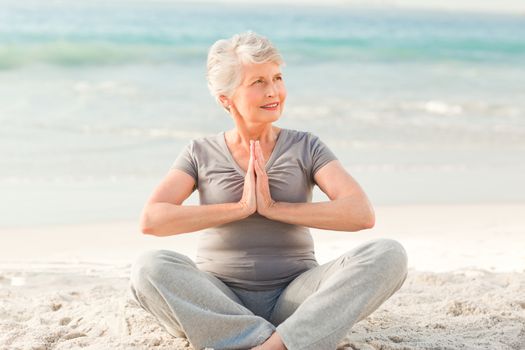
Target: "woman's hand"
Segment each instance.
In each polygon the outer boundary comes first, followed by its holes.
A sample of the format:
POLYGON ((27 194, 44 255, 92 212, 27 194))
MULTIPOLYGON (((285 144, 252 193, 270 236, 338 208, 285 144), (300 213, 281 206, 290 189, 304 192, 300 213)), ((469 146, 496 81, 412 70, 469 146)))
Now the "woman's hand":
POLYGON ((255 143, 255 160, 254 165, 256 177, 256 190, 257 212, 261 215, 266 216, 275 203, 275 202, 271 197, 269 186, 268 176, 265 170, 265 162, 262 150, 258 139, 255 143))
POLYGON ((256 188, 256 182, 254 170, 255 157, 255 153, 254 142, 250 140, 250 157, 247 172, 245 177, 242 197, 239 202, 243 207, 246 210, 247 216, 251 215, 257 211, 256 188))

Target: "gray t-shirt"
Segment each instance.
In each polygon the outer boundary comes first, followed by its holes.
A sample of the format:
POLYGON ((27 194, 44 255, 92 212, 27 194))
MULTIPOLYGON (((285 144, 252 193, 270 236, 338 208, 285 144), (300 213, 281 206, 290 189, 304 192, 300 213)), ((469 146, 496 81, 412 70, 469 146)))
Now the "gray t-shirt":
MULTIPOLYGON (((211 273, 230 286, 252 290, 268 290, 284 286, 303 272, 318 265, 314 252, 314 245, 309 228, 271 220, 255 212, 247 218, 203 230, 199 237, 196 264, 200 269, 211 273)), ((309 132, 281 128, 273 150, 266 165, 272 199, 276 201, 295 203, 311 202, 315 172, 332 160, 337 159, 331 150, 316 136, 309 132)), ((241 199, 244 185, 245 172, 235 161, 226 144, 223 131, 218 134, 191 140, 175 160, 172 167, 185 171, 195 179, 201 204, 212 204, 237 202, 241 199)))

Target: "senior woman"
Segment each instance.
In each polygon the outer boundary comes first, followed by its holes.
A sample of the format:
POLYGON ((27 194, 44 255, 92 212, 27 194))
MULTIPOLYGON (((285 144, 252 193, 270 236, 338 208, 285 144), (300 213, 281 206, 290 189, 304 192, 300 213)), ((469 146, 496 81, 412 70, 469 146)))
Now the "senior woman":
POLYGON ((254 349, 327 350, 336 348, 354 324, 371 313, 400 288, 406 277, 406 255, 402 246, 394 240, 377 239, 357 247, 321 266, 317 263, 309 227, 349 232, 372 228, 374 224, 374 211, 362 188, 347 172, 330 149, 314 133, 276 127, 273 123, 281 117, 287 93, 280 68, 284 62, 275 47, 266 38, 249 31, 217 42, 209 49, 207 78, 210 91, 233 118, 235 128, 215 135, 192 139, 175 160, 170 171, 154 191, 144 208, 141 222, 143 234, 166 236, 202 230, 195 262, 185 255, 169 250, 146 251, 134 263, 131 274, 131 289, 137 302, 157 319, 171 335, 187 338, 195 349, 254 349), (330 201, 311 203, 313 185, 318 185, 330 201), (200 205, 182 205, 195 189, 199 191, 200 205))

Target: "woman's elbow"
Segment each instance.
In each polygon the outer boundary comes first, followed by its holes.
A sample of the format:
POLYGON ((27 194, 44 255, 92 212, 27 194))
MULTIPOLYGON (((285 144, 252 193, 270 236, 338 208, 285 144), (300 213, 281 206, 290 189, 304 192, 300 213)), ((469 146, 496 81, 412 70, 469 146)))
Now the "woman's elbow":
POLYGON ((373 207, 364 195, 361 201, 357 201, 353 198, 349 198, 351 205, 344 210, 350 211, 350 215, 343 215, 344 221, 344 231, 354 232, 367 229, 372 229, 375 225, 375 215, 373 207))
POLYGON ((365 219, 363 224, 364 228, 362 229, 372 229, 375 225, 375 213, 373 208, 370 204, 369 207, 369 209, 367 214, 365 215, 365 219))
POLYGON ((363 224, 363 229, 372 229, 375 225, 375 217, 372 213, 372 215, 367 218, 367 219, 363 224))
POLYGON ((155 235, 155 231, 154 230, 151 226, 145 225, 142 222, 140 226, 140 230, 143 234, 150 235, 155 235))
POLYGON ((375 214, 374 209, 368 200, 365 197, 364 203, 362 203, 359 213, 358 219, 357 221, 359 229, 358 230, 372 229, 375 225, 375 214))
POLYGON ((146 207, 141 214, 140 225, 140 231, 144 234, 151 235, 155 235, 155 232, 154 227, 152 224, 150 216, 146 207))
POLYGON ((140 229, 143 234, 148 235, 156 235, 154 229, 148 226, 141 225, 141 227, 140 229))

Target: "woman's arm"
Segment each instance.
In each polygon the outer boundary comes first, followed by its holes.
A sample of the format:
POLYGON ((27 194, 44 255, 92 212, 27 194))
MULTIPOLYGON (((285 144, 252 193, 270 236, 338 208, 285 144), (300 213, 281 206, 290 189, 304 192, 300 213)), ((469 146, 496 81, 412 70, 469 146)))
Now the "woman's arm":
POLYGON ((192 232, 204 229, 209 227, 218 226, 230 222, 240 220, 248 216, 244 207, 239 203, 228 203, 204 205, 179 205, 163 202, 157 202, 148 205, 143 212, 142 221, 142 232, 148 234, 159 236, 166 236, 192 232))
POLYGON ((154 191, 144 208, 142 212, 141 221, 141 231, 144 233, 159 236, 166 236, 197 231, 206 228, 216 226, 245 218, 251 214, 249 208, 240 202, 204 205, 182 205, 183 201, 191 195, 195 184, 194 178, 183 171, 176 169, 172 169, 154 191))
POLYGON ((326 202, 304 203, 275 202, 266 212, 266 216, 270 219, 297 225, 322 229, 342 231, 357 231, 372 228, 375 223, 375 217, 374 210, 366 195, 359 185, 346 171, 338 160, 333 160, 317 171, 314 177, 315 181, 321 189, 331 200, 326 202))

